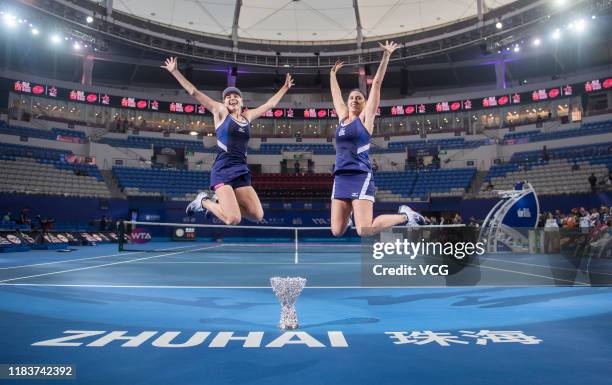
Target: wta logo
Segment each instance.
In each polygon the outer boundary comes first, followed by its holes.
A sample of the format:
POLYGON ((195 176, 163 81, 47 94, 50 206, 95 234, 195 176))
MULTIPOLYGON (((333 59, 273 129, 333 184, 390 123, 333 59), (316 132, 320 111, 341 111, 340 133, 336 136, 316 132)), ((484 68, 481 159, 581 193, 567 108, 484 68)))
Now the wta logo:
POLYGON ((140 244, 149 242, 152 238, 151 234, 146 229, 142 228, 135 228, 128 236, 128 241, 134 243, 140 244))

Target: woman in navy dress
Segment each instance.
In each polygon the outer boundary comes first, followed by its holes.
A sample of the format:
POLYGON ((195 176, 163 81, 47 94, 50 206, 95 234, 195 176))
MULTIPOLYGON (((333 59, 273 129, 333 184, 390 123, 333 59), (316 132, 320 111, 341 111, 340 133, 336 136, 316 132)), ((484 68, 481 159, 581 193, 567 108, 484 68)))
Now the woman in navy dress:
POLYGON ((331 220, 332 234, 341 237, 349 226, 351 213, 353 213, 357 233, 361 236, 370 236, 393 226, 401 224, 417 225, 423 221, 423 217, 405 205, 399 207, 398 214, 382 215, 373 218, 374 186, 372 167, 368 154, 375 116, 379 106, 381 86, 391 54, 397 49, 398 45, 390 41, 380 45, 383 50, 383 56, 371 87, 370 94, 367 100, 363 92, 357 89, 351 91, 345 105, 336 76, 337 72, 344 64, 337 61, 330 71, 330 83, 334 107, 339 118, 339 124, 336 130, 336 158, 334 170, 334 183, 332 191, 331 220))
POLYGON ((270 109, 276 106, 283 96, 294 84, 291 75, 287 73, 285 82, 278 92, 274 95, 264 104, 254 109, 243 111, 242 95, 239 89, 234 87, 228 87, 223 92, 223 103, 217 102, 200 91, 180 73, 177 67, 177 58, 168 58, 162 67, 169 71, 189 94, 213 114, 217 140, 217 155, 211 171, 211 188, 215 193, 217 199, 209 199, 207 192, 200 192, 195 199, 187 207, 186 211, 189 216, 196 212, 208 210, 227 225, 238 225, 243 217, 258 222, 262 220, 264 214, 258 195, 251 185, 251 178, 247 163, 247 149, 252 121, 256 119, 270 109))

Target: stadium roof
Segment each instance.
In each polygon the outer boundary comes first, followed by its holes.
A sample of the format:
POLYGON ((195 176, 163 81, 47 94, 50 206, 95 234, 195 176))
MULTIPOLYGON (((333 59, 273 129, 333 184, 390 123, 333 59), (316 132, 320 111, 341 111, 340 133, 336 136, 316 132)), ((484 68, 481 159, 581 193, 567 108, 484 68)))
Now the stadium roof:
POLYGON ((92 2, 105 6, 112 2, 113 10, 165 25, 198 33, 212 34, 242 40, 259 40, 283 42, 356 40, 361 36, 367 40, 395 34, 403 34, 430 29, 478 15, 478 3, 483 1, 486 12, 514 2, 513 0, 247 0, 172 0, 162 1, 140 0, 96 0, 92 2))

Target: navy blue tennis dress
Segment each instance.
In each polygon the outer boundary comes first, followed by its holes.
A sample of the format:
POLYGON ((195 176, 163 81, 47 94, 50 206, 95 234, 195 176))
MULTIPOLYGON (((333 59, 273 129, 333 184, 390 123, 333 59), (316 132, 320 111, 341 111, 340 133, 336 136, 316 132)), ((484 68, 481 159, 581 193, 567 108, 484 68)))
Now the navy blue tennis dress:
POLYGON ((216 129, 217 141, 217 154, 211 173, 210 188, 213 190, 224 185, 231 185, 234 189, 251 185, 251 178, 247 163, 247 148, 250 137, 250 122, 242 123, 236 121, 229 113, 220 126, 216 129))
POLYGON ((371 137, 360 118, 357 118, 344 126, 341 121, 336 129, 335 137, 336 143, 336 158, 334 170, 334 183, 332 193, 332 199, 345 199, 349 200, 360 199, 375 201, 374 195, 375 189, 372 173, 372 169, 368 154, 371 137))

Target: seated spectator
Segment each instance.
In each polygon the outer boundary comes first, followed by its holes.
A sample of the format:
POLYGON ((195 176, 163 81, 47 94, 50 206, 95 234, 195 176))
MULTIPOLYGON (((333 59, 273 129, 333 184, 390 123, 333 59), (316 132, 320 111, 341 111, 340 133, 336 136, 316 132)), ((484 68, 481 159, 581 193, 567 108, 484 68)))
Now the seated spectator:
POLYGON ((11 214, 12 213, 8 212, 2 217, 2 221, 5 222, 10 222, 11 220, 11 214))
POLYGON ((19 218, 17 222, 18 224, 27 225, 31 223, 31 221, 28 216, 29 212, 29 209, 25 208, 21 210, 19 218))
POLYGON ((42 221, 43 228, 45 231, 49 231, 53 229, 53 225, 55 221, 54 218, 50 217, 49 217, 42 221))
POLYGON ((456 213, 453 218, 452 221, 453 224, 463 224, 463 221, 459 213, 456 213))
POLYGON ((470 217, 468 226, 478 229, 480 227, 480 223, 472 216, 473 217, 470 217))
POLYGON ((44 222, 41 216, 39 215, 37 215, 32 223, 32 229, 35 230, 43 230, 45 226, 44 222))

